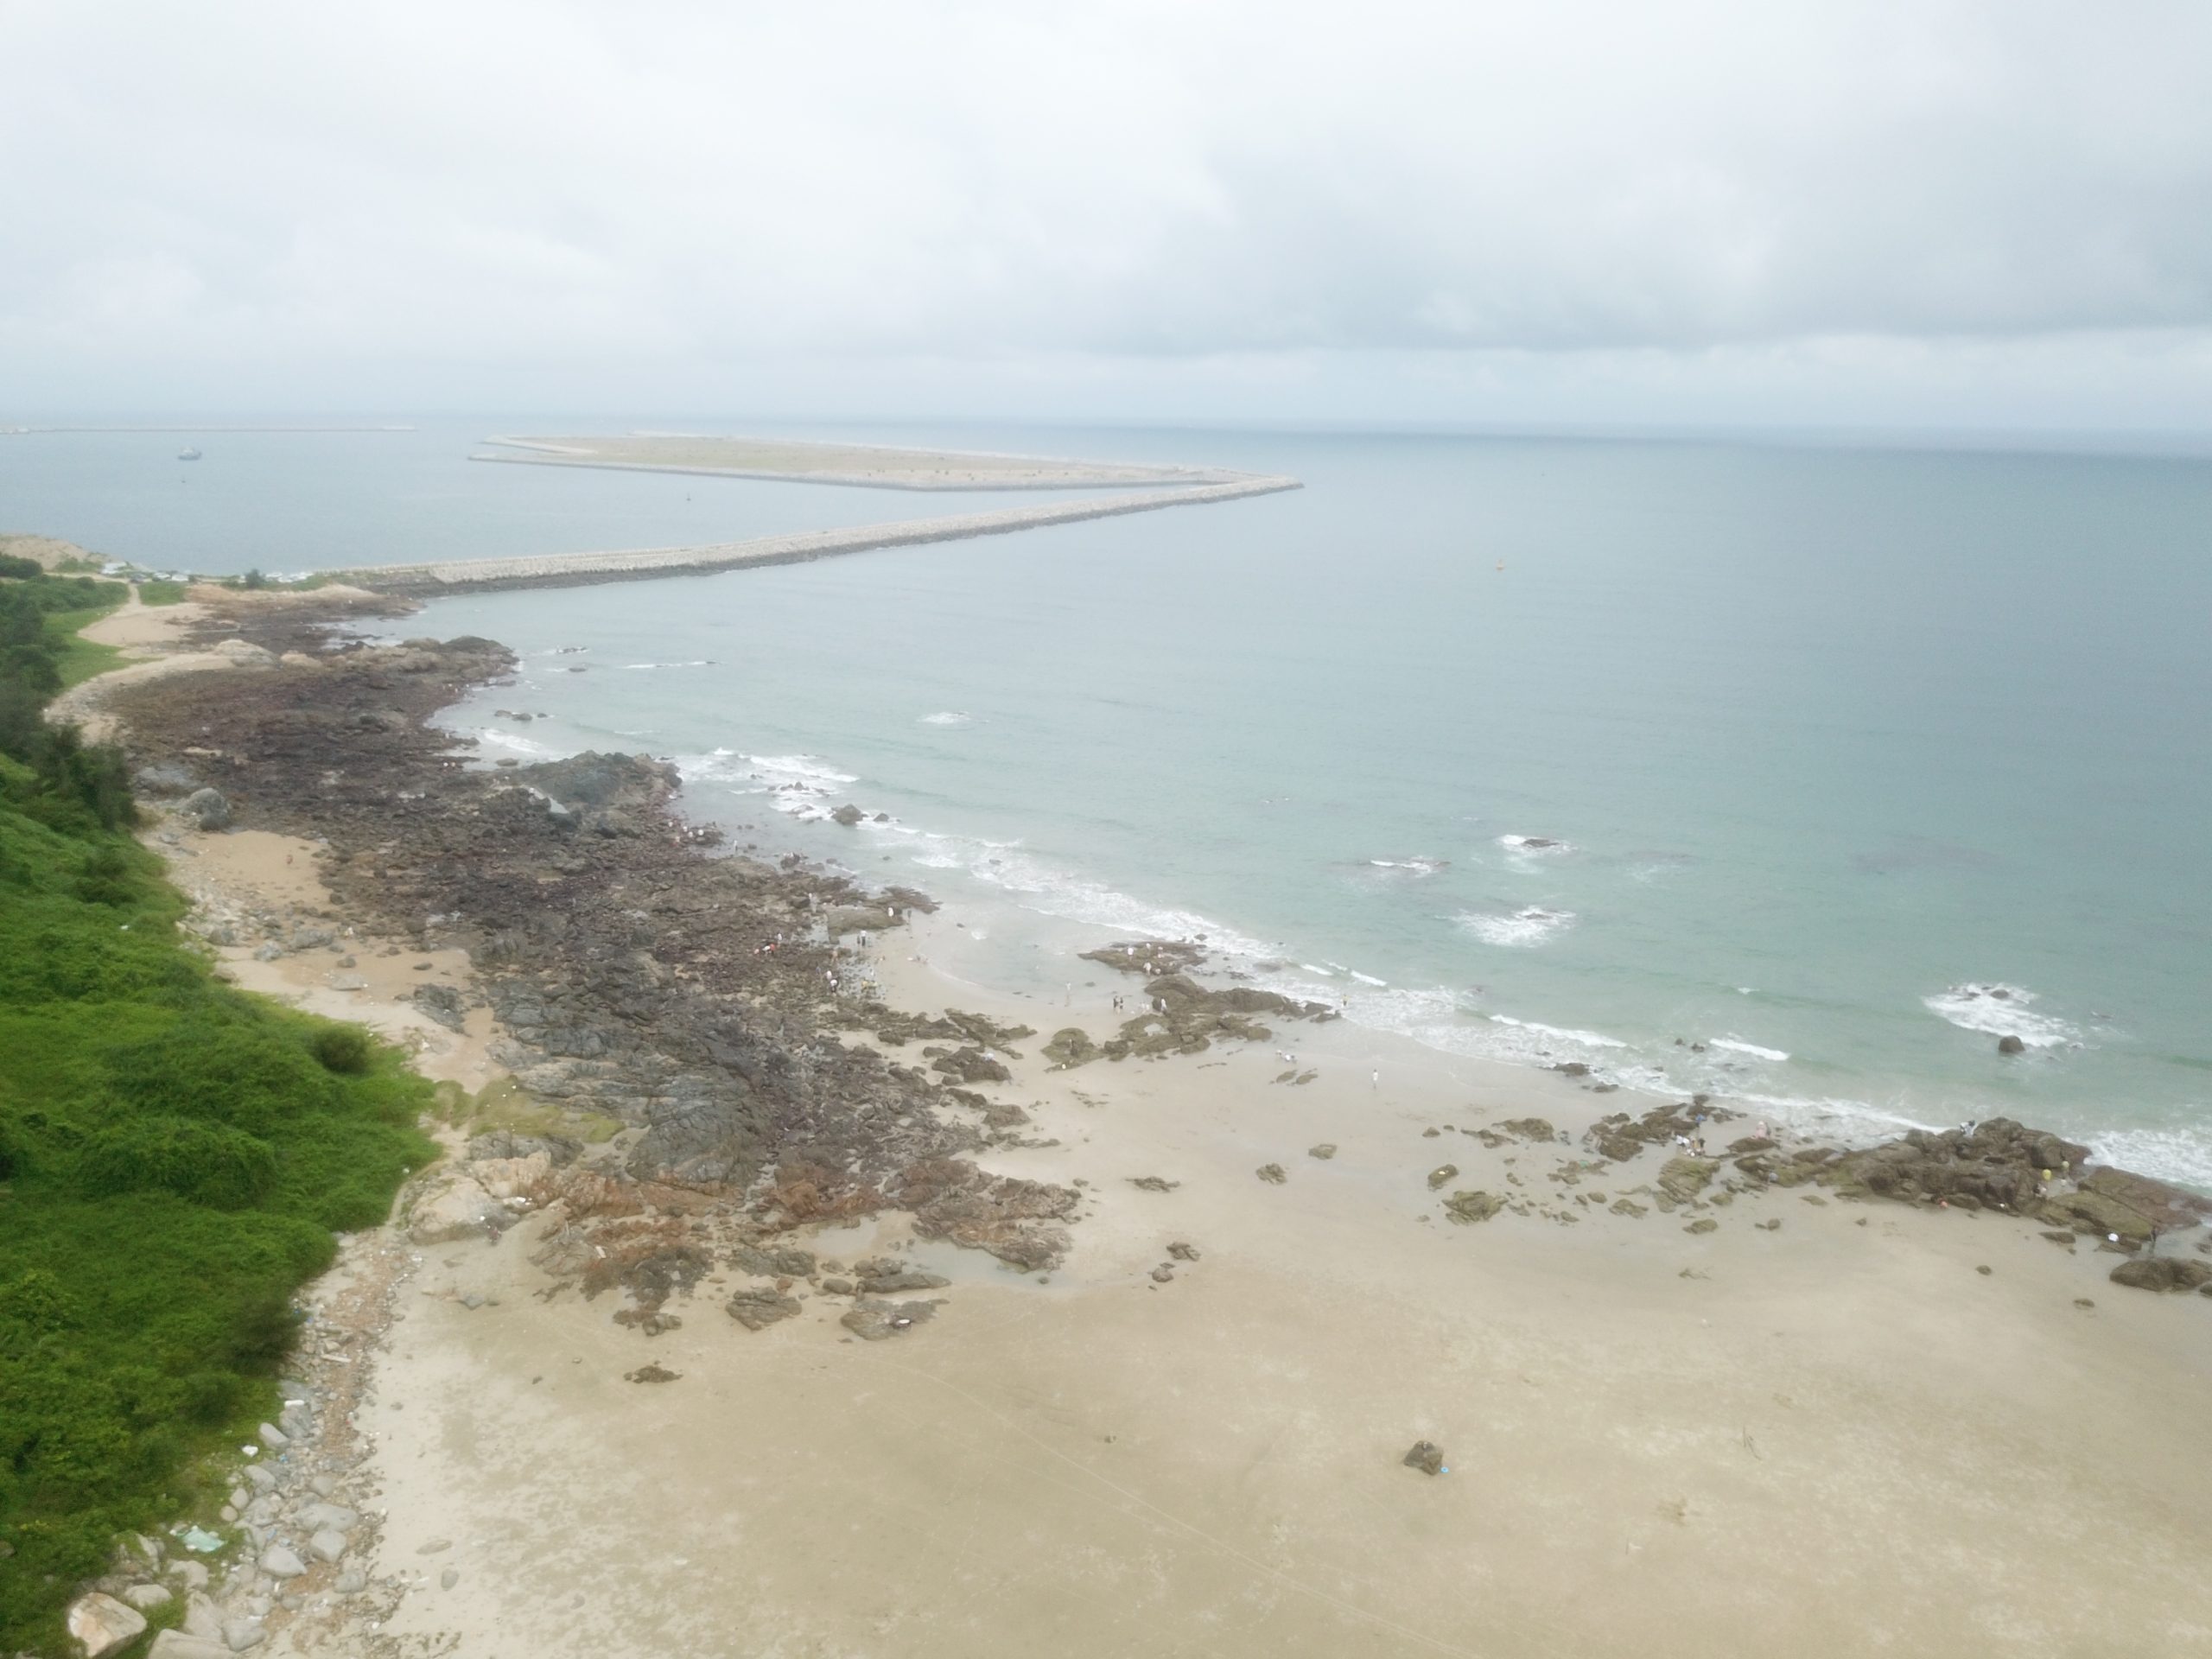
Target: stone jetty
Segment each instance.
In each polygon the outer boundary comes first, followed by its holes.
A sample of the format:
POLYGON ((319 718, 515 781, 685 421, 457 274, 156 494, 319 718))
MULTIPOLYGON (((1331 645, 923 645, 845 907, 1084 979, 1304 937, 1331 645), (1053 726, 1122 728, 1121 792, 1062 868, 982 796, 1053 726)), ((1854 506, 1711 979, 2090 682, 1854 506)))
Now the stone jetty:
POLYGON ((1235 499, 1303 487, 1298 480, 1286 476, 1249 475, 1229 482, 1007 509, 767 537, 723 543, 390 566, 333 573, 344 580, 378 592, 413 595, 603 583, 801 562, 839 555, 998 534, 1124 514, 1235 499))

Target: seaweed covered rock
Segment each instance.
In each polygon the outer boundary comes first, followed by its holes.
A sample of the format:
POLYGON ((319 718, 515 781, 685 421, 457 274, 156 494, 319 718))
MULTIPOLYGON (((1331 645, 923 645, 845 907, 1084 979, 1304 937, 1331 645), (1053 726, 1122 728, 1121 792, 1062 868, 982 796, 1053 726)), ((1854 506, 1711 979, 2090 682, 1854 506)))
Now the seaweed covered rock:
POLYGON ((1504 1208, 1504 1199, 1484 1191, 1463 1191, 1452 1193, 1444 1203, 1444 1208, 1448 1217, 1455 1224, 1467 1224, 1483 1222, 1491 1218, 1504 1208))
POLYGON ((750 1331, 758 1332, 772 1324, 798 1315, 802 1305, 793 1297, 770 1288, 740 1290, 730 1298, 725 1306, 730 1317, 750 1331))
POLYGON ((2122 1262, 2108 1274, 2112 1283, 2159 1293, 2179 1293, 2203 1289, 2212 1294, 2212 1262, 2164 1256, 2149 1256, 2122 1262))
POLYGON ((1072 1069, 1100 1058, 1103 1052, 1082 1028, 1070 1027, 1057 1032, 1043 1050, 1044 1056, 1058 1069, 1072 1069))
POLYGON ((1146 940, 1119 943, 1082 953, 1080 959, 1096 962, 1119 971, 1149 978, 1166 973, 1182 973, 1202 965, 1208 955, 1203 944, 1190 941, 1146 940))

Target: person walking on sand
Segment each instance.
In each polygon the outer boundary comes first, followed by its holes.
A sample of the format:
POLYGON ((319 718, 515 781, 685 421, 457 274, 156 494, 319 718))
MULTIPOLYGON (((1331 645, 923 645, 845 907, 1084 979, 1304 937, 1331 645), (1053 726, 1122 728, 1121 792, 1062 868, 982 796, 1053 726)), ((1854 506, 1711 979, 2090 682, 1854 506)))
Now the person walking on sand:
POLYGON ((1371 1089, 1379 1089, 1379 1068, 1371 1071, 1370 1080, 1371 1089))

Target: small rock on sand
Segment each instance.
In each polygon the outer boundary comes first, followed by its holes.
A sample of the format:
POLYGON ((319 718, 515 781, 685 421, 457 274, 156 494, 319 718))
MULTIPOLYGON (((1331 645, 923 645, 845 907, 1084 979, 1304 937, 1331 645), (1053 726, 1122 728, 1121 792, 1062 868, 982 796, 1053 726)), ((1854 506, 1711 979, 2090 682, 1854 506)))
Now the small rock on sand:
POLYGON ((1333 1159, 1337 1154, 1338 1148, 1334 1143, 1319 1143, 1309 1148, 1307 1155, 1312 1158, 1323 1160, 1333 1159))
POLYGON ((933 1301, 912 1301, 892 1303, 876 1300, 866 1300, 858 1302, 841 1319, 842 1325, 865 1341, 879 1341, 906 1333, 911 1327, 932 1317, 939 1303, 933 1301))
POLYGON ((1257 1178, 1263 1182, 1273 1184, 1284 1184, 1287 1180, 1287 1173, 1280 1164, 1271 1162, 1259 1167, 1255 1172, 1257 1178))
POLYGON ((1168 1255, 1174 1259, 1187 1262, 1195 1262, 1199 1259, 1199 1252, 1196 1247, 1185 1242, 1177 1241, 1169 1243, 1166 1248, 1168 1255))
POLYGON ((1427 1185, 1432 1191, 1440 1189, 1459 1173, 1458 1166, 1446 1163, 1431 1171, 1427 1177, 1427 1185))
POLYGON ((1444 1208, 1452 1221, 1463 1224, 1484 1222, 1497 1215, 1504 1206, 1504 1199, 1481 1191, 1461 1191, 1453 1193, 1445 1203, 1444 1208))
POLYGON ((1404 1465, 1420 1470, 1423 1473, 1432 1476, 1440 1473, 1444 1467, 1444 1452, 1433 1443, 1425 1440, 1417 1441, 1401 1459, 1404 1465))

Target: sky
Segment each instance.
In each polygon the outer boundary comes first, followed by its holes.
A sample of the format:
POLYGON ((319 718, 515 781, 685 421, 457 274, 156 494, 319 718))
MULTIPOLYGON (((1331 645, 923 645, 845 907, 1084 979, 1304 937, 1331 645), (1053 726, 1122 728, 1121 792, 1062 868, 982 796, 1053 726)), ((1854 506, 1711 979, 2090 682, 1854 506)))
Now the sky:
POLYGON ((96 411, 420 410, 1503 425, 1751 424, 2212 431, 2212 8, 2192 0, 1634 1, 1092 1, 824 0, 811 5, 386 0, 370 6, 0 0, 0 421, 96 411))

